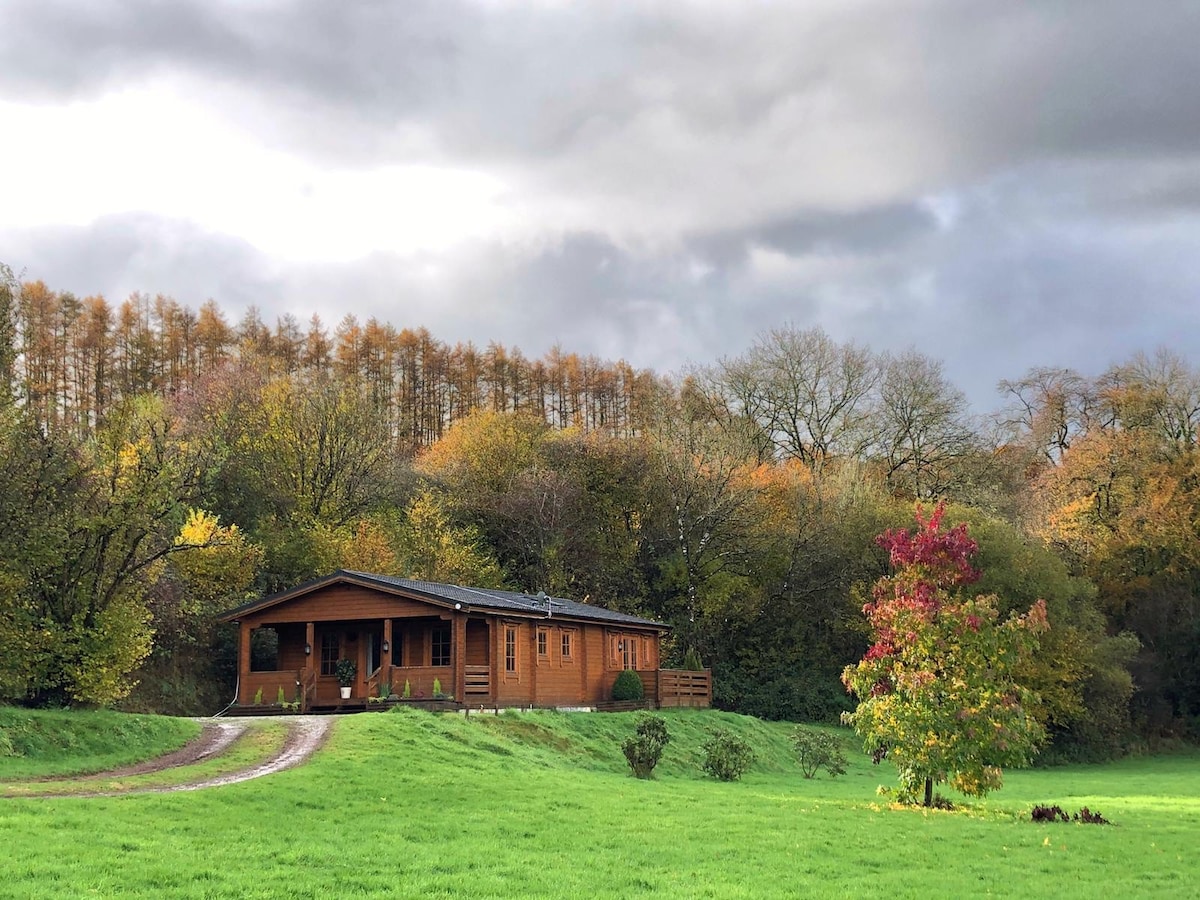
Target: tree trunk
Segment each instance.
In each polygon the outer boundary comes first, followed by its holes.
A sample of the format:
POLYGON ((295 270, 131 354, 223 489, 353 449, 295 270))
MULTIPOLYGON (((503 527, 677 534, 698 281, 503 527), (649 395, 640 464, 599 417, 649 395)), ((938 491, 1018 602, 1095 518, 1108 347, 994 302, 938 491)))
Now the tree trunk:
POLYGON ((931 777, 927 777, 925 781, 924 806, 927 807, 932 807, 933 795, 933 782, 931 777))

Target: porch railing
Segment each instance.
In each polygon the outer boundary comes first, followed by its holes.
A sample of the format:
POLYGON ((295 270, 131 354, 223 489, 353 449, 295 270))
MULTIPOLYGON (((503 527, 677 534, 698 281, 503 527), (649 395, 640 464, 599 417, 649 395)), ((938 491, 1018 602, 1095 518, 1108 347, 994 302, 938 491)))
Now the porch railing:
POLYGON ((317 678, 317 672, 316 668, 311 667, 300 670, 300 675, 298 680, 300 685, 301 712, 308 712, 314 701, 315 697, 317 678))
POLYGON ((464 693, 466 697, 483 697, 490 696, 490 666, 465 666, 465 678, 464 693))

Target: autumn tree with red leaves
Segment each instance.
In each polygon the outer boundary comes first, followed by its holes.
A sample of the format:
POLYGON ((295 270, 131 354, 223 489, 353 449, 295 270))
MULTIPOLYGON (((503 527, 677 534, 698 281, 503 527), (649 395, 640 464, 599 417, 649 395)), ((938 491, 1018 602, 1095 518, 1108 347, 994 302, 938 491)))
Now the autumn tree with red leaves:
POLYGON ((924 806, 932 805, 934 784, 946 782, 968 796, 981 796, 1001 786, 1003 766, 1026 766, 1045 737, 1044 729, 1030 711, 1037 698, 1014 679, 1021 660, 1036 650, 1039 635, 1048 628, 1044 601, 1039 601, 1025 614, 999 623, 995 596, 964 598, 959 589, 980 577, 970 562, 979 547, 968 535, 965 523, 943 530, 944 505, 925 518, 918 507, 914 532, 889 530, 875 539, 889 554, 893 573, 878 580, 864 609, 874 641, 860 662, 843 670, 843 684, 860 699, 857 709, 845 717, 877 759, 887 756, 898 766, 902 797, 913 802, 923 786, 924 806))

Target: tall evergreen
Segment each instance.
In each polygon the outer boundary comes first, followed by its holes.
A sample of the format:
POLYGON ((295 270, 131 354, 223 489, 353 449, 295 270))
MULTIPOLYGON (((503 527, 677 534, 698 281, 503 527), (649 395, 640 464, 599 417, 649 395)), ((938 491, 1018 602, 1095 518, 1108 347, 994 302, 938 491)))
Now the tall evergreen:
POLYGON ((16 296, 19 285, 10 268, 5 263, 0 263, 0 410, 11 407, 15 399, 14 389, 16 372, 16 296))

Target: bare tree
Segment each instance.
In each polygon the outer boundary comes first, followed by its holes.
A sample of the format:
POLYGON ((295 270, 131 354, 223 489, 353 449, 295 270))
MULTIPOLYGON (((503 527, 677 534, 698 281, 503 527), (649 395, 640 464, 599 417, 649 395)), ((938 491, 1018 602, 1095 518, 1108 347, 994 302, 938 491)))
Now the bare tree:
POLYGON ((817 471, 832 457, 860 457, 870 444, 870 399, 880 379, 880 365, 871 352, 852 343, 839 344, 818 328, 799 331, 791 327, 774 329, 761 336, 746 355, 720 362, 720 378, 731 410, 756 423, 772 438, 778 457, 799 459, 817 471))
POLYGON ((935 498, 952 489, 962 474, 958 466, 976 450, 975 431, 969 419, 966 397, 944 375, 941 363, 912 349, 899 356, 886 359, 879 391, 876 419, 879 454, 886 466, 886 478, 893 493, 918 498, 935 498))

